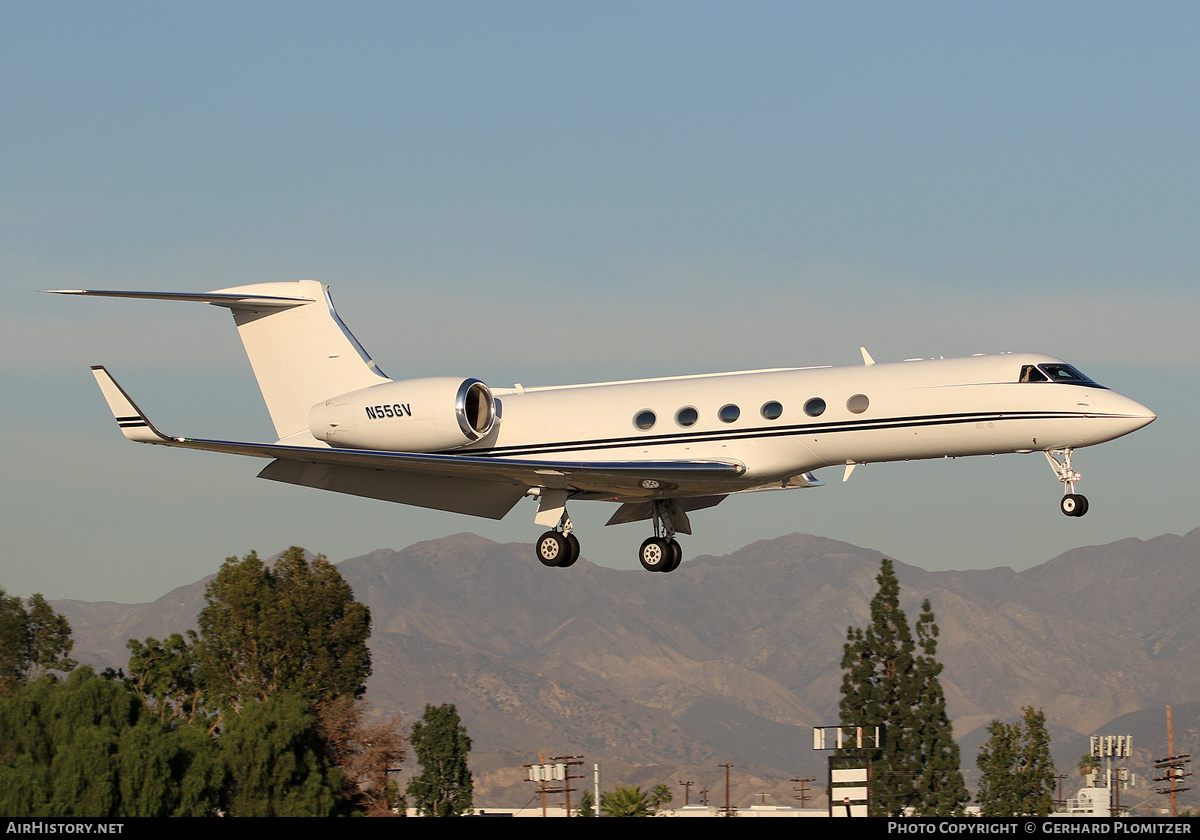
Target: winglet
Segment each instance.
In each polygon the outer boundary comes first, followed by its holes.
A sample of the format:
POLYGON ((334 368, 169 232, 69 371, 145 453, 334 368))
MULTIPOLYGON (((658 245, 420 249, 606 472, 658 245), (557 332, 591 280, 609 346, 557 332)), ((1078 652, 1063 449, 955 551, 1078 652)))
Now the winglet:
POLYGON ((125 436, 132 441, 148 443, 166 443, 171 439, 159 432, 105 368, 98 365, 91 368, 94 376, 114 417, 125 436))
POLYGON ((873 359, 865 347, 859 347, 864 361, 864 365, 869 366, 876 364, 873 359))

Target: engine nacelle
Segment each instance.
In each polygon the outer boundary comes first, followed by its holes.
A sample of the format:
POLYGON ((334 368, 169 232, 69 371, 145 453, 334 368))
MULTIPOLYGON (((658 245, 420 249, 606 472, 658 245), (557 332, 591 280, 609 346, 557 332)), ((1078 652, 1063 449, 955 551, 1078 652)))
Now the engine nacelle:
POLYGON ((336 447, 392 451, 431 452, 451 450, 476 442, 490 433, 498 419, 497 402, 486 384, 474 378, 435 377, 390 382, 347 393, 317 404, 310 409, 309 428, 314 437, 336 447))

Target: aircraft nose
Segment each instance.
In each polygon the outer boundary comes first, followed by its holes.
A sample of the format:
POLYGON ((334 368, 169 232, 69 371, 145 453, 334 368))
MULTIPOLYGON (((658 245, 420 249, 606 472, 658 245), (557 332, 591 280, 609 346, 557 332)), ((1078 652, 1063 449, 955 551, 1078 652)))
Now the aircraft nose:
POLYGON ((1156 413, 1149 408, 1128 398, 1125 398, 1129 404, 1128 414, 1139 421, 1137 428, 1144 426, 1157 419, 1156 413))
POLYGON ((1129 398, 1118 394, 1113 394, 1115 404, 1110 408, 1111 413, 1122 422, 1124 429, 1123 435, 1137 430, 1153 422, 1157 417, 1156 413, 1149 408, 1129 398))

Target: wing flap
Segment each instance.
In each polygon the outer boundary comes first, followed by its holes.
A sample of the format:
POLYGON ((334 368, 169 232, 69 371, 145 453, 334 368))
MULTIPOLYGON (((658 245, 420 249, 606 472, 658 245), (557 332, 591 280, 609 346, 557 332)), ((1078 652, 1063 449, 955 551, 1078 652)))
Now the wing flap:
POLYGON ((399 475, 394 471, 277 459, 257 474, 259 478, 346 494, 415 506, 472 515, 499 520, 526 494, 526 487, 503 483, 415 474, 399 475))

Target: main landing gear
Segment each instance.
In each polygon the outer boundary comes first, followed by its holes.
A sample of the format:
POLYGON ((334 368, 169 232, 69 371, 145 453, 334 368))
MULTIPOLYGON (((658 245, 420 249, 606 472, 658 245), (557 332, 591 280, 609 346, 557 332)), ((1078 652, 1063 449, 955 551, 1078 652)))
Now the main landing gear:
POLYGON ((642 543, 639 553, 639 559, 644 569, 653 572, 669 572, 678 567, 682 560, 682 548, 675 538, 651 537, 642 543))
POLYGON ((682 560, 682 549, 675 537, 676 530, 670 504, 663 500, 654 500, 652 520, 653 520, 654 536, 644 541, 638 554, 642 567, 651 572, 670 572, 679 567, 682 560))
MULTIPOLYGON (((682 549, 675 537, 676 530, 670 502, 655 500, 653 506, 654 536, 644 541, 639 552, 640 563, 646 570, 654 572, 670 572, 677 568, 682 560, 682 549)), ((543 533, 535 545, 535 552, 540 562, 545 566, 563 568, 573 565, 580 557, 580 542, 572 532, 573 525, 563 506, 559 522, 554 528, 543 533)), ((543 524, 550 524, 553 520, 543 520, 543 524)))
POLYGON ((544 566, 565 568, 574 564, 580 556, 580 543, 578 539, 572 532, 572 526, 569 518, 564 512, 562 521, 556 529, 545 532, 536 543, 536 552, 539 560, 544 566))
POLYGON ((1080 474, 1074 471, 1071 464, 1072 449, 1068 448, 1049 450, 1043 452, 1059 480, 1064 483, 1064 495, 1060 503, 1060 509, 1066 516, 1080 517, 1086 514, 1088 510, 1088 501, 1086 497, 1074 492, 1074 483, 1080 479, 1080 474))

